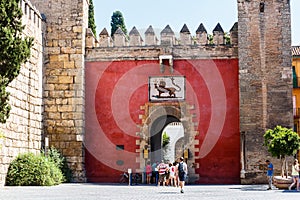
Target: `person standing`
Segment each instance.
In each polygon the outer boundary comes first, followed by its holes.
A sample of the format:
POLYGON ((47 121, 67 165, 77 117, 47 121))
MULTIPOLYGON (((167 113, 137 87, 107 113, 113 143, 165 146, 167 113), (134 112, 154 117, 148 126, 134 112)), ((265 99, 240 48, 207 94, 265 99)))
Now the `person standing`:
POLYGON ((176 160, 173 164, 175 172, 174 175, 174 185, 175 187, 179 187, 179 181, 177 168, 176 168, 178 163, 176 160))
POLYGON ((294 185, 296 184, 296 190, 299 191, 299 166, 298 161, 299 160, 295 159, 293 164, 292 167, 292 174, 291 174, 293 179, 293 183, 289 186, 289 190, 291 190, 294 185))
POLYGON ((185 182, 188 172, 187 165, 184 161, 184 158, 182 157, 180 157, 180 162, 177 164, 176 169, 178 170, 176 170, 178 174, 179 181, 180 191, 182 193, 184 193, 183 189, 185 184, 185 182))
POLYGON ((153 163, 152 166, 152 176, 154 180, 153 179, 153 183, 157 185, 158 183, 158 167, 157 169, 159 162, 157 161, 153 163))
POLYGON ((169 164, 170 174, 170 178, 169 176, 170 183, 169 181, 170 185, 171 186, 176 186, 175 177, 175 168, 176 168, 173 163, 171 163, 169 164))
POLYGON ((150 164, 150 161, 148 161, 146 167, 146 171, 145 169, 146 173, 146 182, 147 184, 151 184, 151 178, 152 172, 152 168, 150 164))
POLYGON ((266 160, 267 168, 267 172, 268 182, 269 188, 268 186, 267 190, 272 190, 272 185, 273 173, 274 169, 273 168, 273 164, 268 160, 266 160))
POLYGON ((167 166, 164 162, 163 159, 162 162, 158 165, 157 169, 158 167, 159 178, 157 187, 158 185, 159 187, 161 182, 163 186, 165 186, 166 180, 166 176, 167 166))

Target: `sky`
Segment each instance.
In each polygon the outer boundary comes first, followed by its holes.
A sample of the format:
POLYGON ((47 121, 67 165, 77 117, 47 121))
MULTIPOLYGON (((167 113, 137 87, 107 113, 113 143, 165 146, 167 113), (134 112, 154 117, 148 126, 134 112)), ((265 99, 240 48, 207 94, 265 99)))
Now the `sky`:
MULTIPOLYGON (((234 23, 238 21, 237 16, 237 0, 188 0, 184 1, 166 0, 108 0, 93 0, 97 30, 98 35, 105 27, 109 33, 111 28, 110 23, 113 12, 118 10, 122 12, 125 22, 126 27, 128 32, 135 26, 139 31, 143 38, 145 30, 151 25, 158 33, 168 25, 169 25, 175 33, 179 33, 184 24, 187 25, 192 35, 194 35, 201 22, 209 33, 212 33, 212 31, 219 22, 225 32, 229 32, 234 23)), ((291 4, 291 15, 292 37, 292 45, 300 45, 300 0, 290 0, 291 4)))

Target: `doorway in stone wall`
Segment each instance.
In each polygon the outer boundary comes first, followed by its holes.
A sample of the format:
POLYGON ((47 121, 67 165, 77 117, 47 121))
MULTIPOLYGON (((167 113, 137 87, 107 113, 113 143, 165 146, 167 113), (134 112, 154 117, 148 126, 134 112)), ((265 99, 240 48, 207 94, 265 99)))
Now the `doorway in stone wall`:
POLYGON ((140 126, 139 138, 137 141, 140 147, 139 152, 149 152, 149 154, 141 153, 139 161, 141 169, 145 169, 145 164, 149 161, 152 163, 159 162, 163 159, 173 162, 178 158, 184 155, 184 153, 188 151, 188 156, 186 161, 188 161, 189 179, 191 183, 196 181, 199 177, 195 174, 195 170, 198 166, 195 163, 195 154, 198 153, 198 149, 194 146, 200 142, 195 138, 198 133, 195 129, 194 122, 195 115, 191 115, 191 110, 195 109, 193 106, 189 105, 185 102, 156 102, 154 103, 150 102, 141 107, 144 113, 145 114, 140 116, 142 123, 140 126), (170 137, 169 148, 171 148, 170 152, 165 152, 162 143, 162 138, 164 131, 170 137))
POLYGON ((181 140, 184 136, 184 131, 183 124, 180 122, 172 122, 166 126, 162 132, 162 156, 163 160, 173 163, 180 156, 178 151, 176 155, 176 149, 184 149, 184 146, 179 146, 180 138, 181 140))
POLYGON ((152 163, 158 161, 164 160, 167 162, 174 162, 179 155, 181 155, 181 151, 184 147, 184 129, 182 124, 178 118, 169 115, 165 115, 157 118, 152 124, 150 128, 150 139, 151 161, 152 163), (164 134, 166 138, 169 138, 169 142, 165 145, 165 143, 163 142, 164 134))

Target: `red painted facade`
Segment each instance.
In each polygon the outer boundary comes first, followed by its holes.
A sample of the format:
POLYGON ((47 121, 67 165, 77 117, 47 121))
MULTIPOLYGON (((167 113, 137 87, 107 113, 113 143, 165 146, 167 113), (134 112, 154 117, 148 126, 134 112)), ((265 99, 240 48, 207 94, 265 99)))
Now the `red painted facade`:
POLYGON ((185 90, 187 103, 195 106, 193 113, 196 117, 196 130, 200 133, 194 138, 200 142, 195 146, 196 152, 191 152, 195 158, 195 172, 201 178, 195 183, 216 184, 231 184, 240 182, 240 147, 239 124, 239 96, 238 73, 238 59, 226 59, 208 60, 174 60, 174 71, 171 75, 168 68, 161 74, 158 62, 154 60, 144 61, 86 62, 86 102, 85 161, 87 178, 89 182, 118 182, 121 173, 129 168, 136 172, 140 165, 136 161, 139 156, 138 149, 136 142, 139 138, 136 134, 139 130, 137 125, 142 123, 139 116, 144 114, 141 106, 148 102, 148 76, 161 76, 176 75, 185 76, 186 80, 185 90), (117 145, 124 148, 124 150, 117 149, 117 145))

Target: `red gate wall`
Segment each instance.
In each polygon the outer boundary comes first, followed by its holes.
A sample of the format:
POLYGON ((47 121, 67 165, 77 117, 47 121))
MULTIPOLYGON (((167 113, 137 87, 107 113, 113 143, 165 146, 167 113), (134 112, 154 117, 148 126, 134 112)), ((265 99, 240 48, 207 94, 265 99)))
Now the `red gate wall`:
POLYGON ((224 59, 208 60, 174 60, 174 71, 171 75, 167 67, 163 75, 160 71, 160 66, 157 61, 139 61, 91 62, 86 62, 86 89, 86 101, 85 160, 87 180, 91 182, 118 182, 122 172, 130 168, 135 172, 140 166, 136 161, 139 156, 136 140, 140 138, 135 134, 140 131, 137 125, 141 125, 140 115, 144 114, 141 108, 148 100, 148 76, 157 76, 181 75, 186 77, 186 102, 196 106, 194 110, 197 121, 196 129, 200 134, 194 137, 200 142, 195 148, 199 150, 192 153, 195 158, 195 172, 200 175, 197 183, 214 184, 235 184, 240 182, 240 147, 239 124, 239 96, 238 73, 238 59, 224 59), (124 145, 124 150, 119 149, 124 145))

